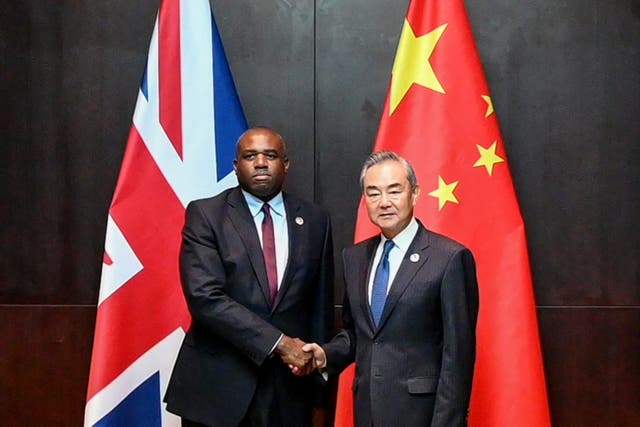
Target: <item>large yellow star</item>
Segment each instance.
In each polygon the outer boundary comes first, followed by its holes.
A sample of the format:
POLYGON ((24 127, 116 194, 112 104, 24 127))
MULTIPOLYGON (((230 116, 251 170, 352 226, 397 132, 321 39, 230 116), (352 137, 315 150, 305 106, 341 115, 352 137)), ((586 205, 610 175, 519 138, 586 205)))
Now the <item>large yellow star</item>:
POLYGON ((481 96, 485 101, 488 105, 487 110, 485 114, 485 118, 490 116, 494 111, 494 110, 492 102, 491 97, 486 95, 481 95, 481 96))
POLYGON ((407 20, 405 19, 392 72, 392 79, 390 93, 390 109, 389 116, 393 113, 410 88, 415 83, 441 93, 446 93, 437 78, 429 60, 437 44, 447 25, 446 23, 420 37, 416 37, 413 30, 407 20))
POLYGON ((488 148, 485 148, 479 145, 477 145, 478 150, 480 154, 480 157, 473 166, 476 167, 485 166, 488 173, 491 177, 494 164, 505 161, 495 153, 496 149, 497 141, 494 141, 492 145, 488 148))
POLYGON ((459 203, 457 199, 453 193, 455 189, 458 184, 458 181, 448 184, 443 180, 441 176, 438 176, 438 189, 435 190, 429 193, 429 195, 439 199, 439 212, 443 208, 447 201, 448 202, 459 203))

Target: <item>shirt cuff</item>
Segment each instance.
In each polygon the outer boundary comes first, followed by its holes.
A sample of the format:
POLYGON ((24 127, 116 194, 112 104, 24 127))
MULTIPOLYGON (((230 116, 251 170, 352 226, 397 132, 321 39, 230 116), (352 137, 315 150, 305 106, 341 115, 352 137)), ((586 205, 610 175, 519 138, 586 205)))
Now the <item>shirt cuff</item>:
POLYGON ((278 339, 275 343, 270 352, 269 353, 270 356, 273 356, 275 350, 278 345, 281 341, 284 335, 285 334, 281 333, 279 338, 278 339))

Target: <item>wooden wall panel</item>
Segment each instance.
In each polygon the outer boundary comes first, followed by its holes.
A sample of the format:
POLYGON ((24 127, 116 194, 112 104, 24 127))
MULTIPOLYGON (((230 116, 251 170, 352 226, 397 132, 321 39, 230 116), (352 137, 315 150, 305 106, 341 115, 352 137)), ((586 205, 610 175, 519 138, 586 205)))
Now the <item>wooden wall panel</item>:
POLYGON ((548 388, 548 392, 553 425, 557 427, 598 427, 602 426, 633 427, 640 425, 640 400, 638 393, 640 386, 640 307, 628 308, 585 307, 581 308, 543 308, 538 311, 548 388))
POLYGON ((291 165, 285 188, 309 199, 314 200, 315 178, 314 93, 314 33, 315 27, 314 0, 284 1, 216 0, 211 1, 235 82, 249 125, 267 125, 281 133, 288 146, 291 165))
POLYGON ((74 2, 46 2, 33 0, 22 2, 3 2, 0 8, 0 56, 2 60, 0 110, 2 144, 2 182, 0 220, 0 236, 2 240, 0 302, 23 304, 96 304, 107 212, 124 150, 157 7, 153 2, 120 2, 116 5, 103 2, 91 2, 81 5, 74 2))
MULTIPOLYGON (((356 213, 361 194, 358 181, 362 163, 373 148, 402 24, 406 10, 407 1, 369 0, 356 0, 348 2, 320 2, 317 7, 316 66, 317 93, 316 100, 316 121, 317 159, 319 171, 317 186, 320 201, 331 208, 336 248, 342 248, 353 243, 356 213)), ((336 301, 341 304, 342 287, 342 276, 338 274, 336 301)), ((342 264, 338 256, 336 265, 340 272, 342 264)))
POLYGON ((493 0, 481 2, 466 2, 493 97, 527 229, 537 300, 540 305, 640 305, 640 221, 640 169, 636 166, 640 161, 640 3, 630 0, 608 3, 574 0, 559 2, 537 0, 521 4, 506 0, 493 0))
POLYGON ((56 427, 81 426, 83 420, 95 315, 95 306, 14 306, 0 305, 0 334, 3 338, 0 347, 0 408, 0 424, 13 427, 47 426, 56 427))

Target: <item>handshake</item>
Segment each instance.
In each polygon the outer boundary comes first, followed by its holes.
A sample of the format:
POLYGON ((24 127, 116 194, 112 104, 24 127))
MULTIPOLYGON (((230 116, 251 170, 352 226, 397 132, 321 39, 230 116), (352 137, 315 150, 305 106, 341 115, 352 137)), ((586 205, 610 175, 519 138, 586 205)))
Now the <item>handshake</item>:
POLYGON ((279 355, 283 362, 288 365, 292 373, 298 376, 308 375, 319 369, 326 367, 326 356, 324 351, 317 343, 306 343, 298 338, 293 338, 283 335, 274 352, 279 355))

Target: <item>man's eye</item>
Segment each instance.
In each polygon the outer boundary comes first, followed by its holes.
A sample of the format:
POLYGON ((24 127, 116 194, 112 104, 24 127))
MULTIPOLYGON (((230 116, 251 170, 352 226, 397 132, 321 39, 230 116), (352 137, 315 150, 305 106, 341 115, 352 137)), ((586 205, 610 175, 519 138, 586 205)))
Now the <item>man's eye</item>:
POLYGON ((380 197, 380 193, 367 193, 367 197, 372 198, 378 198, 380 197))
POLYGON ((268 160, 276 160, 278 157, 279 156, 275 153, 267 153, 266 156, 268 160))
POLYGON ((246 160, 254 160, 256 158, 256 154, 254 153, 250 154, 246 154, 242 157, 246 160))

